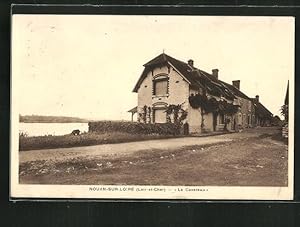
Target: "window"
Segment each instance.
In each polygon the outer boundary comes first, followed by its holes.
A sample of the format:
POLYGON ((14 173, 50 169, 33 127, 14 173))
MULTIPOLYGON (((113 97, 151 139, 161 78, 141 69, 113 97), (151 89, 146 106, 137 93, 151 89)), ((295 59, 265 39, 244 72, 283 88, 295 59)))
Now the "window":
POLYGON ((166 123, 166 113, 165 111, 167 110, 163 109, 155 109, 154 112, 154 122, 157 123, 166 123))
POLYGON ((224 114, 220 114, 219 117, 219 124, 225 124, 225 118, 224 114))
POLYGON ((239 113, 238 118, 238 124, 240 124, 241 126, 243 118, 241 113, 239 113))
POLYGON ((166 78, 162 79, 158 79, 153 81, 153 94, 156 95, 167 95, 168 93, 168 79, 166 78))

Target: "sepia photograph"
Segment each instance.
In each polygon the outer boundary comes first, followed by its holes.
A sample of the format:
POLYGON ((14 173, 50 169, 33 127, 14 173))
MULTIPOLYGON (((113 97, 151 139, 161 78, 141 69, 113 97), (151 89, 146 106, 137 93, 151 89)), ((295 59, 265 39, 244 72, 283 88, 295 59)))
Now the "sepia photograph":
POLYGON ((16 198, 158 199, 239 200, 292 200, 294 183, 294 79, 295 25, 293 17, 272 16, 231 16, 107 15, 13 14, 12 19, 11 62, 11 197, 16 198))

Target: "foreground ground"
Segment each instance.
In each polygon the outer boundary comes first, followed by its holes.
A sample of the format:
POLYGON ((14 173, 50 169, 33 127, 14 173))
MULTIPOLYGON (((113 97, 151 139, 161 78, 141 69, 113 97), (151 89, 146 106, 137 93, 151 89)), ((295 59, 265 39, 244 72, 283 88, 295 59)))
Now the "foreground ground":
POLYGON ((221 135, 210 137, 190 137, 136 142, 117 144, 110 144, 85 147, 27 151, 20 152, 20 183, 43 184, 90 184, 94 185, 103 184, 165 185, 238 186, 287 186, 287 145, 280 140, 280 130, 276 128, 258 128, 246 130, 240 133, 221 135))

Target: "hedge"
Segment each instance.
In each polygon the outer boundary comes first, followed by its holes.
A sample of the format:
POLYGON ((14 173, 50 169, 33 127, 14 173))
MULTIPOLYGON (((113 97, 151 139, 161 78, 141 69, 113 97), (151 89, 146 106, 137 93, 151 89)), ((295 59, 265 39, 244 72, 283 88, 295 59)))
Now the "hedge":
POLYGON ((181 128, 179 124, 169 123, 159 123, 149 124, 133 122, 124 122, 104 121, 100 121, 96 122, 88 122, 89 132, 103 133, 112 132, 123 132, 135 134, 150 134, 171 135, 176 135, 180 134, 180 128, 181 128))

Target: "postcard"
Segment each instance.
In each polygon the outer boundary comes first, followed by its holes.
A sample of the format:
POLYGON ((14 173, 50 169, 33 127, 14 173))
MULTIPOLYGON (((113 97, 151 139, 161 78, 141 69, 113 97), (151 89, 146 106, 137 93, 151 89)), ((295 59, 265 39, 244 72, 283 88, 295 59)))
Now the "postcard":
POLYGON ((38 199, 48 198, 77 199, 120 199, 256 200, 292 200, 294 183, 294 80, 295 22, 293 17, 271 16, 208 16, 136 15, 12 14, 11 65, 11 199, 23 198, 38 199))

